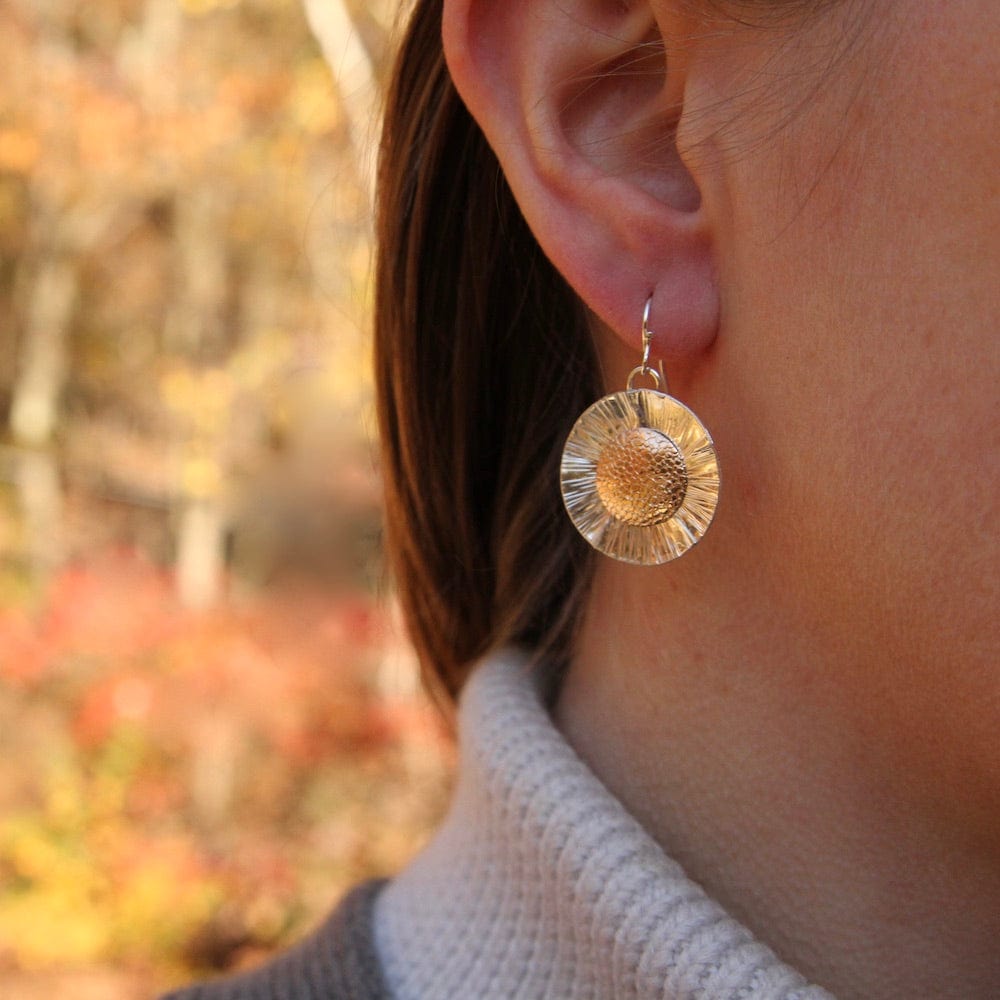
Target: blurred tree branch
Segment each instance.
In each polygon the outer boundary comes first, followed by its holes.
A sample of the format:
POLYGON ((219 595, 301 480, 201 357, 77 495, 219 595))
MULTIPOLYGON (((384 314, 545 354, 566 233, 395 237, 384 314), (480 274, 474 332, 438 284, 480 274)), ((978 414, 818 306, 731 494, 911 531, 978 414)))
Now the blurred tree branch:
POLYGON ((377 22, 370 18, 365 21, 366 31, 361 30, 357 22, 361 15, 345 0, 303 0, 309 23, 332 70, 346 111, 357 170, 367 196, 369 206, 374 204, 375 178, 375 132, 380 102, 378 80, 371 49, 365 46, 365 38, 371 38, 377 22))

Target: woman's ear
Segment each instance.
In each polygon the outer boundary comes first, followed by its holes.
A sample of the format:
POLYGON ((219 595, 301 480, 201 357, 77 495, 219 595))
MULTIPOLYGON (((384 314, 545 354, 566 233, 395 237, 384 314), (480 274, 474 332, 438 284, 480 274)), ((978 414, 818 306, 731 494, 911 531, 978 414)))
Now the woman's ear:
POLYGON ((515 197, 542 248, 588 306, 635 351, 639 350, 641 310, 651 294, 656 353, 668 360, 693 360, 713 343, 718 323, 718 297, 710 236, 698 186, 676 146, 677 127, 684 112, 685 72, 682 48, 674 58, 648 0, 445 0, 443 27, 446 59, 457 89, 496 152, 515 197))

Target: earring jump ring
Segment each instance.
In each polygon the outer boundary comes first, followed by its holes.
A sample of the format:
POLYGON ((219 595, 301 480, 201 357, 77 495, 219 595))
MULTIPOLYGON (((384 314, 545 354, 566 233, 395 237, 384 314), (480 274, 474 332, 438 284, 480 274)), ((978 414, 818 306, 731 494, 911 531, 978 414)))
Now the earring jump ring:
POLYGON ((634 387, 633 384, 635 379, 640 376, 647 376, 652 379, 656 390, 660 390, 662 383, 661 377, 657 370, 646 365, 640 365, 633 369, 629 375, 626 384, 627 390, 631 391, 634 387))

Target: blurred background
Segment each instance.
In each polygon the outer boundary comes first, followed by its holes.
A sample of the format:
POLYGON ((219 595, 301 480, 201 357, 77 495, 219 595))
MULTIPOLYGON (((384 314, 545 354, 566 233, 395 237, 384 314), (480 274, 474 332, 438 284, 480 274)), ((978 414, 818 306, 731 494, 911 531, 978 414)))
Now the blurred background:
POLYGON ((401 5, 382 0, 4 0, 0 5, 0 788, 0 998, 139 999, 198 975, 250 967, 312 927, 351 883, 397 869, 421 844, 446 802, 453 758, 444 727, 422 696, 382 567, 369 353, 372 182, 377 113, 401 5))

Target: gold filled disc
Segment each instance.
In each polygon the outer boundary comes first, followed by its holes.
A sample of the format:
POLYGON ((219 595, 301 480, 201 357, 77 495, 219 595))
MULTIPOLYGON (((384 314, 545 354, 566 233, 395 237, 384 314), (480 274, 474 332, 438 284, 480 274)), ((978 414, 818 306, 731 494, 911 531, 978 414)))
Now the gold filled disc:
POLYGON ((704 536, 714 517, 720 490, 719 466, 712 438, 693 412, 673 397, 652 389, 631 389, 598 399, 577 421, 567 440, 561 463, 561 488, 566 509, 575 526, 593 547, 617 560, 654 566, 682 555, 704 536))

